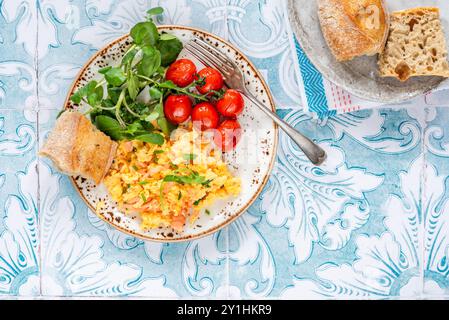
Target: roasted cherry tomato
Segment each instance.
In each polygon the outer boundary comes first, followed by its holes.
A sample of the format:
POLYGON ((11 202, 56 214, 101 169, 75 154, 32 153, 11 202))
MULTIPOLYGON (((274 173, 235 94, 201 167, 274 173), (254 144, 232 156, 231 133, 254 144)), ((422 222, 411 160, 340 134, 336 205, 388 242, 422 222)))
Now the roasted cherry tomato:
POLYGON ((214 142, 217 146, 221 148, 222 151, 229 151, 233 150, 239 141, 241 137, 241 127, 238 121, 233 119, 229 119, 222 122, 219 126, 214 135, 214 142))
POLYGON ((243 112, 244 106, 244 100, 241 94, 237 91, 233 89, 228 89, 220 100, 217 101, 217 109, 223 116, 228 117, 235 118, 243 112))
POLYGON ((192 121, 194 126, 198 129, 204 131, 204 130, 213 129, 217 128, 219 121, 219 117, 218 113, 215 108, 211 103, 207 102, 198 103, 194 108, 192 112, 192 121))
POLYGON ((175 124, 179 124, 184 122, 190 117, 192 110, 192 103, 190 99, 187 95, 170 95, 166 100, 164 104, 164 113, 166 117, 171 123, 175 124))
POLYGON ((203 68, 205 69, 200 70, 197 76, 197 80, 198 79, 204 78, 205 84, 202 86, 198 86, 196 87, 198 91, 202 94, 204 94, 208 93, 212 90, 218 91, 219 90, 223 87, 224 83, 223 77, 222 76, 218 70, 209 67, 203 68))
POLYGON ((185 87, 192 83, 195 79, 196 74, 197 70, 195 64, 191 60, 187 59, 179 59, 171 64, 166 73, 166 79, 171 81, 180 87, 185 87))

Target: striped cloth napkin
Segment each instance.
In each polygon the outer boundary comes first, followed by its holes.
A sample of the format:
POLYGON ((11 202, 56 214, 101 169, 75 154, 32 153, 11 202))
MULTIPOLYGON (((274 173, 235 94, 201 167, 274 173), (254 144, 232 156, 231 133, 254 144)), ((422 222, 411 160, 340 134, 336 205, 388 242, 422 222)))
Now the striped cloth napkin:
MULTIPOLYGON (((362 99, 353 95, 341 88, 337 85, 325 79, 313 65, 302 50, 298 41, 295 38, 292 42, 298 58, 296 66, 302 102, 304 110, 311 113, 319 118, 326 118, 337 114, 380 107, 387 107, 387 105, 362 99)), ((449 106, 449 80, 445 80, 439 87, 428 93, 420 97, 415 98, 402 104, 396 105, 388 105, 388 107, 397 107, 415 105, 421 105, 449 106)))

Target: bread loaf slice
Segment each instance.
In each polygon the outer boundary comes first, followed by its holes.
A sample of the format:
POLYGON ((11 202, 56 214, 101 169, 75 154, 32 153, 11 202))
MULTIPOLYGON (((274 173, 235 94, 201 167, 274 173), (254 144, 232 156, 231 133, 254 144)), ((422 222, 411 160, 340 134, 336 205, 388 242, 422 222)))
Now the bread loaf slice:
POLYGON ((438 8, 430 7, 421 7, 392 13, 390 19, 391 23, 390 28, 390 32, 384 52, 380 55, 379 62, 380 75, 383 77, 395 77, 401 81, 405 81, 414 76, 436 76, 449 77, 449 64, 447 58, 448 53, 444 34, 440 18, 440 13, 438 8))
POLYGON ((388 27, 389 23, 388 16, 383 0, 318 0, 318 10, 320 23, 324 38, 332 52, 338 61, 346 61, 362 55, 373 55, 379 53, 383 50, 388 34, 388 27))
POLYGON ((108 171, 116 154, 117 143, 95 127, 85 116, 78 112, 69 111, 65 111, 57 120, 54 128, 49 135, 39 154, 52 160, 56 167, 65 174, 72 175, 80 175, 85 178, 91 178, 96 184, 100 183, 108 171))

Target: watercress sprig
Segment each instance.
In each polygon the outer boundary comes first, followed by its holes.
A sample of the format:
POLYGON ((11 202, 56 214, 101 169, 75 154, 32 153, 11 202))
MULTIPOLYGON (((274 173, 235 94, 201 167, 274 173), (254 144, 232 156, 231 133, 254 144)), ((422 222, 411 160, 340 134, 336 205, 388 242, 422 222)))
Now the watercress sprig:
POLYGON ((103 79, 90 81, 71 96, 71 101, 76 104, 83 103, 88 106, 92 122, 102 131, 115 140, 130 139, 136 139, 155 144, 163 144, 164 138, 159 132, 168 135, 175 128, 165 117, 163 110, 163 99, 171 93, 185 94, 201 101, 207 100, 205 95, 200 95, 190 91, 197 82, 185 88, 179 87, 172 82, 164 80, 166 69, 178 56, 183 47, 181 42, 176 36, 163 32, 159 32, 153 20, 154 16, 163 13, 163 8, 157 7, 149 10, 147 20, 137 23, 130 31, 132 42, 118 65, 105 67, 98 71, 103 79), (139 98, 146 89, 149 94, 150 99, 144 103, 139 98))

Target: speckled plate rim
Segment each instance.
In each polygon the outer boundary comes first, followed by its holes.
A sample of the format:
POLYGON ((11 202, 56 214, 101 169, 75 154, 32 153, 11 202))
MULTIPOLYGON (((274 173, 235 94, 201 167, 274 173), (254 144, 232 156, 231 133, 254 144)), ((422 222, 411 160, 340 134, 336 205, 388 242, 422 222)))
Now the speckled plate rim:
MULTIPOLYGON (((164 243, 169 243, 184 242, 199 239, 205 237, 214 233, 229 225, 242 215, 256 200, 266 185, 273 169, 276 158, 279 140, 278 125, 273 121, 274 135, 274 141, 273 150, 267 172, 262 182, 257 190, 250 199, 240 210, 223 222, 205 231, 201 232, 196 235, 190 235, 181 237, 174 239, 160 239, 149 236, 143 235, 117 225, 99 214, 89 201, 85 197, 79 189, 74 177, 70 176, 71 183, 81 198, 95 215, 103 221, 107 223, 114 228, 124 233, 142 240, 164 243)), ((269 87, 262 75, 259 71, 246 55, 226 40, 218 36, 198 28, 189 27, 177 25, 159 25, 158 30, 168 30, 175 29, 201 33, 216 40, 221 42, 239 54, 258 77, 267 94, 271 107, 272 111, 276 112, 274 100, 269 87)), ((95 59, 108 51, 111 47, 130 36, 128 33, 112 41, 97 51, 85 64, 77 74, 69 90, 66 98, 64 102, 64 110, 66 110, 74 90, 82 75, 95 59)))

